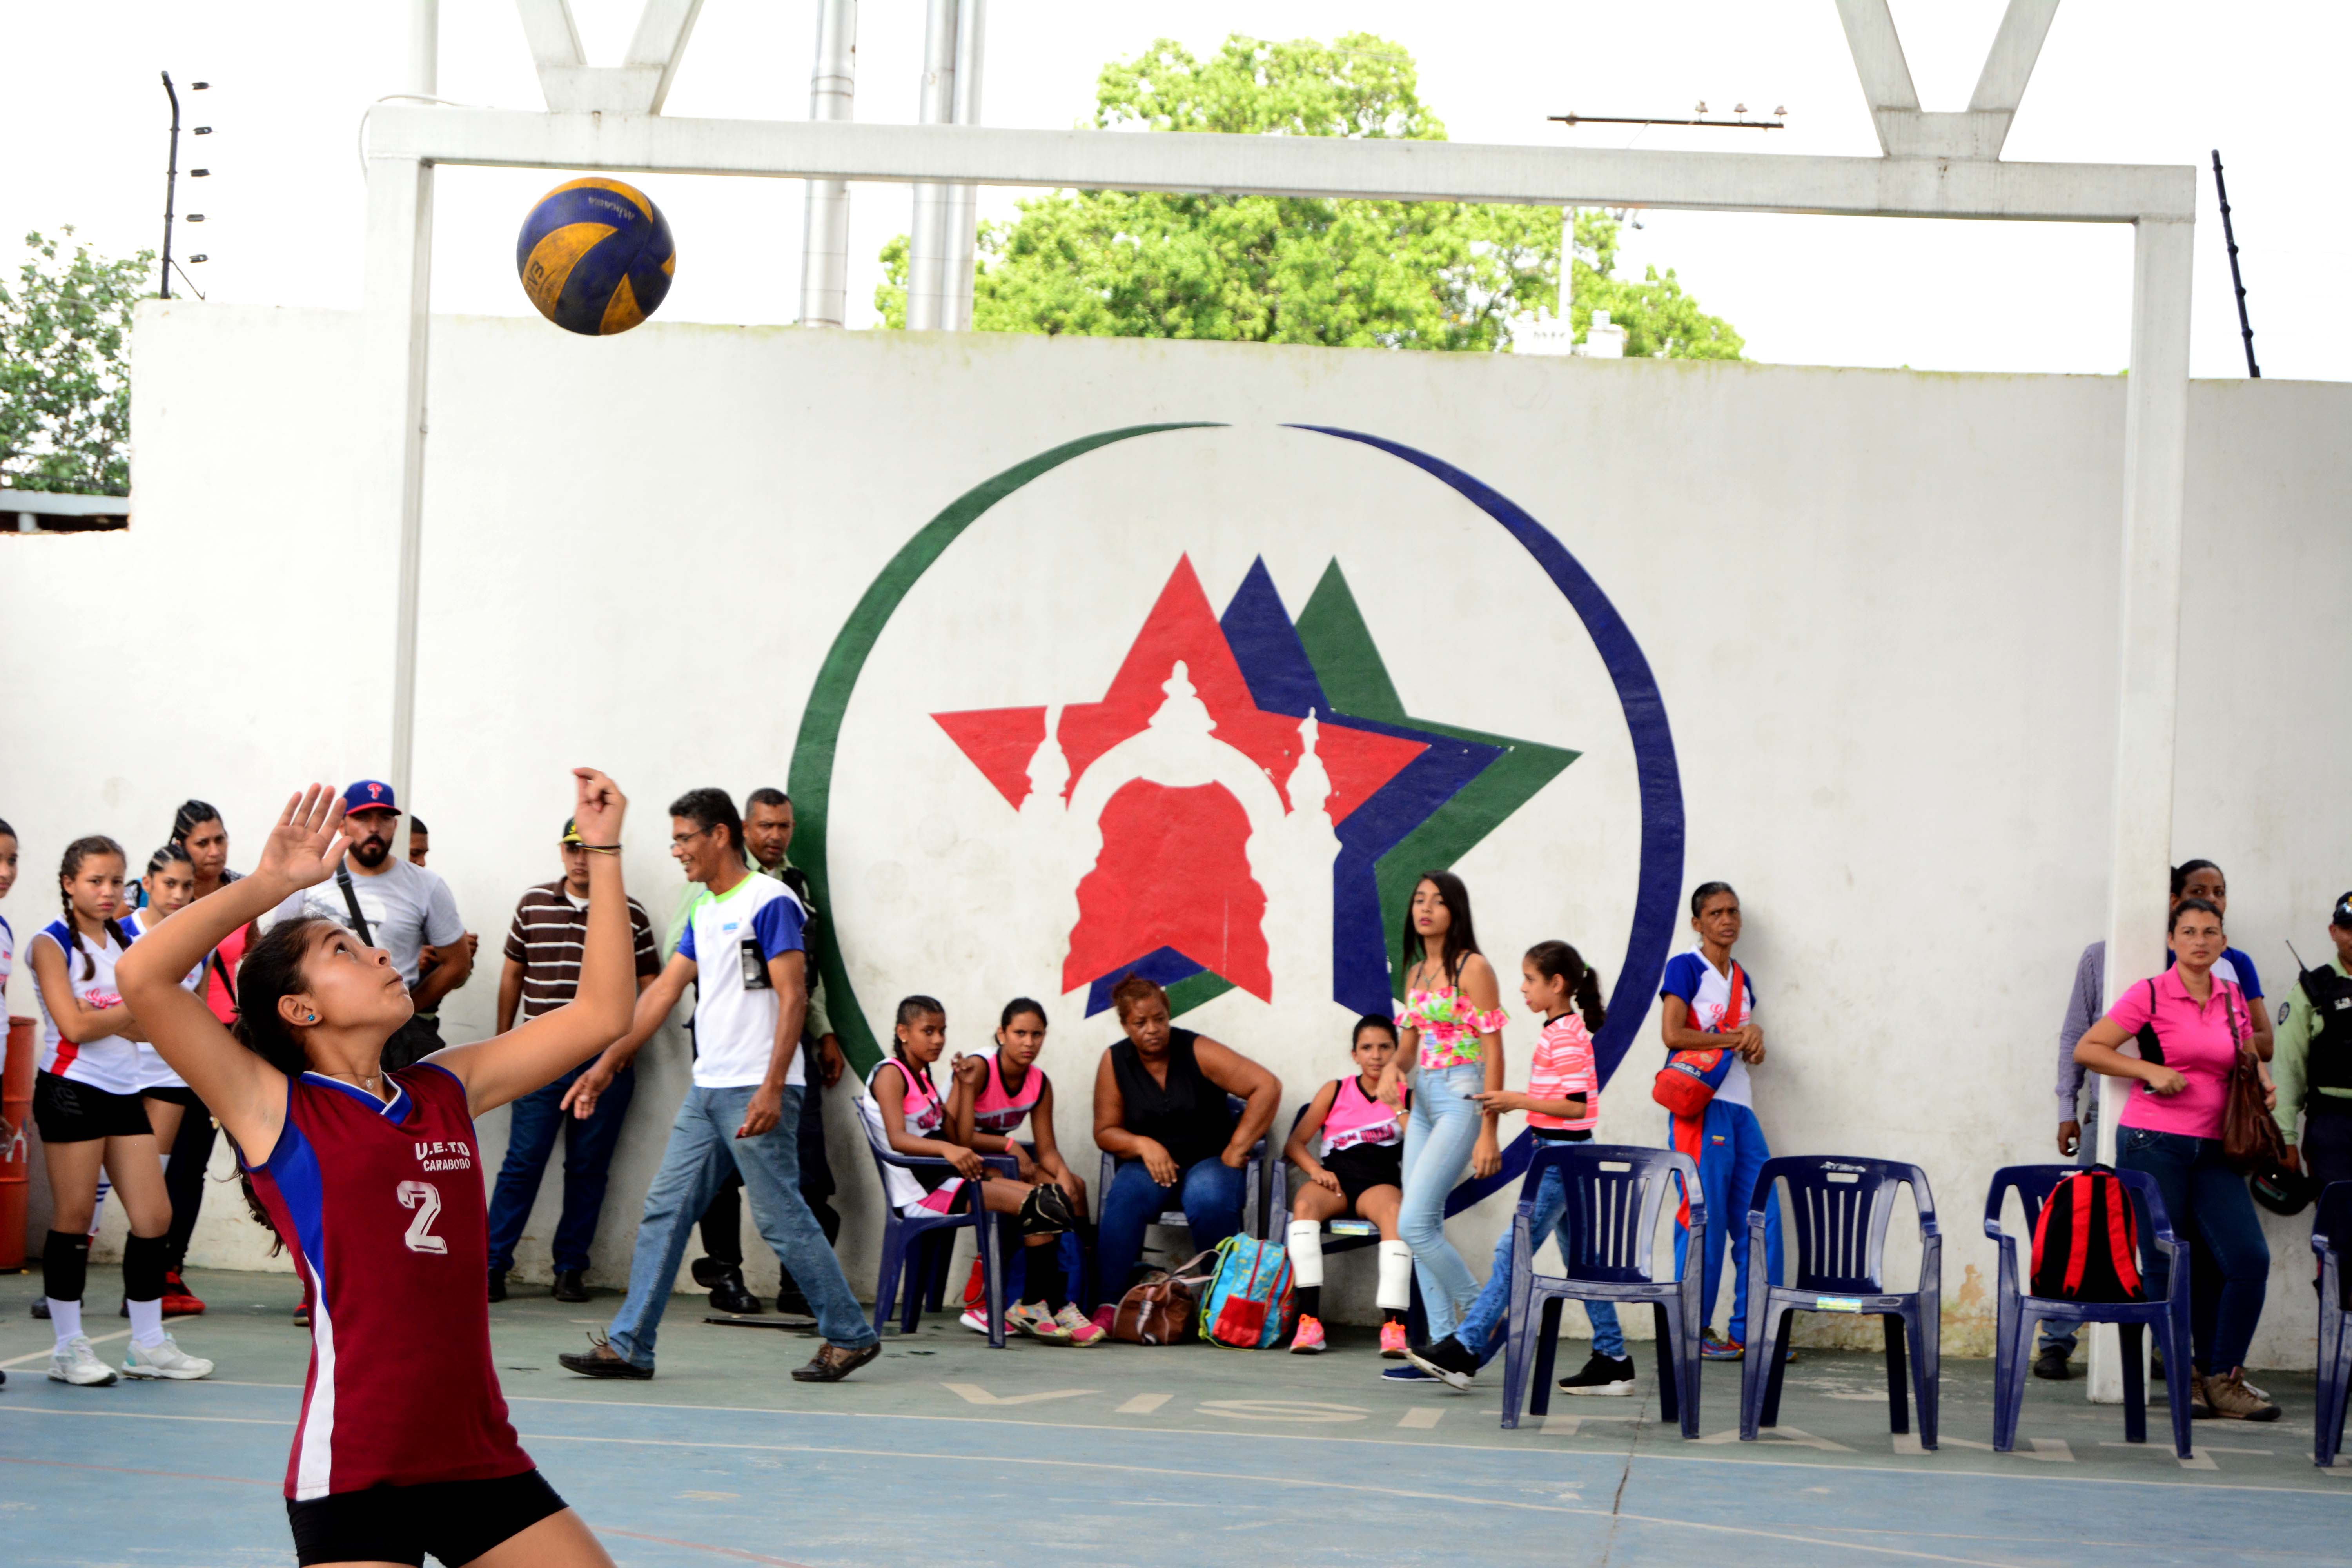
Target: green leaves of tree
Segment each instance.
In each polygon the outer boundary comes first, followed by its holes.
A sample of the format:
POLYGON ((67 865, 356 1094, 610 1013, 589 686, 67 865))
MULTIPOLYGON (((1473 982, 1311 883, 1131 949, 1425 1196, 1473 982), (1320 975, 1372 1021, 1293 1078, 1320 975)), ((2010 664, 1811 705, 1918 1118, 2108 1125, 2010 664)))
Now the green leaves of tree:
POLYGON ((130 487, 128 339, 135 302, 143 296, 154 253, 144 251, 129 260, 108 260, 78 244, 69 258, 61 258, 61 243, 33 232, 15 289, 0 280, 0 473, 11 487, 25 490, 128 495, 130 487))
MULTIPOLYGON (((1511 317, 1557 307, 1562 227, 1555 207, 1064 191, 1022 202, 1017 221, 981 226, 973 325, 985 331, 1454 350, 1506 347, 1511 317)), ((1327 45, 1309 38, 1279 43, 1234 36, 1205 61, 1167 38, 1101 71, 1094 124, 1098 130, 1444 140, 1444 126, 1418 99, 1414 62, 1400 46, 1361 32, 1327 45)), ((1724 322, 1699 314, 1671 275, 1637 283, 1609 279, 1607 258, 1576 262, 1579 291, 1588 276, 1614 289, 1577 301, 1580 330, 1596 304, 1629 327, 1628 352, 1738 357, 1740 341, 1724 322)), ((883 250, 886 280, 875 296, 886 326, 904 326, 908 247, 902 236, 883 250)), ((1611 245, 1616 226, 1590 214, 1611 245)))

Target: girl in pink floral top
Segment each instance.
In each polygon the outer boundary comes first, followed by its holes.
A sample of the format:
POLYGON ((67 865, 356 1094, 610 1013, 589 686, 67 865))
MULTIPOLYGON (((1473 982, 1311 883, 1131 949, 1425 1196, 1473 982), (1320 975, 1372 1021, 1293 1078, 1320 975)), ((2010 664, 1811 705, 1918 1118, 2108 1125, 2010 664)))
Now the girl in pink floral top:
POLYGON ((1496 973, 1476 945, 1466 888, 1449 871, 1430 871, 1418 881, 1405 921, 1400 947, 1412 963, 1405 977, 1403 1004, 1396 1014, 1403 1047, 1383 1079, 1383 1095, 1402 1079, 1404 1062, 1417 1063, 1402 1159, 1402 1237, 1412 1248, 1433 1341, 1449 1334, 1477 1292, 1477 1281, 1443 1231, 1446 1197, 1467 1169, 1485 1178, 1501 1168, 1496 1113, 1483 1110, 1476 1095, 1501 1088, 1505 1068, 1500 1033, 1504 1021, 1496 973))

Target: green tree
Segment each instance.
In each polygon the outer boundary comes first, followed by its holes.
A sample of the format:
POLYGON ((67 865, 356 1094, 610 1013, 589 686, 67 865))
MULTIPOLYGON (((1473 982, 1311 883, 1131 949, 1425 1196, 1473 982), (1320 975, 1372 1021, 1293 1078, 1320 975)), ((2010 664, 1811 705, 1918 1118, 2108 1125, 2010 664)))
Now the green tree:
MULTIPOLYGON (((1462 350, 1507 347, 1511 318, 1558 306, 1562 225, 1558 208, 1067 190, 1022 202, 1016 221, 981 226, 973 325, 986 331, 1462 350)), ((1399 45, 1360 32, 1328 45, 1309 39, 1276 43, 1234 35, 1204 61, 1169 39, 1100 72, 1094 126, 1108 130, 1444 140, 1444 126, 1418 99, 1414 62, 1399 45)), ((903 235, 886 245, 876 305, 887 327, 904 327, 908 242, 903 235)), ((1714 337, 1692 324, 1643 335, 1643 343, 1738 342, 1717 321, 1714 337)), ((1670 276, 1654 285, 1611 281, 1619 290, 1649 290, 1696 315, 1670 276)))
POLYGON ((1604 213, 1581 209, 1576 213, 1570 319, 1576 342, 1586 342, 1593 310, 1609 310, 1612 323, 1626 329, 1625 355, 1735 360, 1743 358, 1744 340, 1724 319, 1701 312, 1696 300, 1684 292, 1671 267, 1662 276, 1654 266, 1647 267, 1643 281, 1613 277, 1620 226, 1604 213))
MULTIPOLYGON (((144 250, 130 260, 108 260, 79 243, 68 258, 61 257, 61 241, 32 233, 15 290, 0 280, 0 479, 17 489, 127 495, 130 488, 128 340, 135 303, 146 294, 155 253, 144 250)), ((68 226, 60 234, 68 240, 75 231, 68 226)))

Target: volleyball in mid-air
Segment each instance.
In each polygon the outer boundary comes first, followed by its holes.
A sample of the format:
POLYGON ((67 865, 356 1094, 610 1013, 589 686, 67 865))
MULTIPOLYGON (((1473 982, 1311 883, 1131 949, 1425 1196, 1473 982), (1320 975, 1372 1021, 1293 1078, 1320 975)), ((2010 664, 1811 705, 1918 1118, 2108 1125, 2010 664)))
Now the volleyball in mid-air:
POLYGON ((547 319, 568 331, 585 335, 607 335, 626 331, 656 311, 672 282, 676 253, 668 223, 649 198, 628 184, 605 177, 586 177, 558 185, 539 201, 523 224, 517 244, 517 271, 532 303, 547 319))

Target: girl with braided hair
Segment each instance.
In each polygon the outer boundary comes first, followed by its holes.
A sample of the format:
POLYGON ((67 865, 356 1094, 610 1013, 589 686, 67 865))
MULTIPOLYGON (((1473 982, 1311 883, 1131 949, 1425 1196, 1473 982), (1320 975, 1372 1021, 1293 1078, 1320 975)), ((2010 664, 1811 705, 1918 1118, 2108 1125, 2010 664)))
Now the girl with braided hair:
POLYGON ((43 1041, 33 1107, 43 1139, 55 1208, 44 1250, 45 1291, 56 1342, 48 1376, 73 1386, 106 1385, 118 1374, 97 1357, 80 1322, 92 1218, 102 1171, 121 1198, 131 1226, 122 1262, 126 1307, 133 1341, 121 1370, 132 1376, 183 1380, 207 1376, 214 1363, 181 1352, 161 1325, 165 1243, 171 1215, 156 1140, 142 1096, 141 1029, 116 988, 116 966, 131 942, 116 917, 121 906, 126 858, 119 843, 100 835, 70 843, 59 865, 62 915, 35 936, 28 947, 43 1019, 43 1041))

